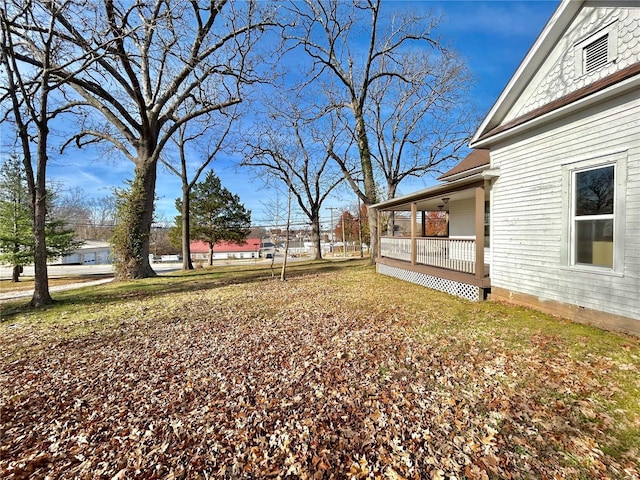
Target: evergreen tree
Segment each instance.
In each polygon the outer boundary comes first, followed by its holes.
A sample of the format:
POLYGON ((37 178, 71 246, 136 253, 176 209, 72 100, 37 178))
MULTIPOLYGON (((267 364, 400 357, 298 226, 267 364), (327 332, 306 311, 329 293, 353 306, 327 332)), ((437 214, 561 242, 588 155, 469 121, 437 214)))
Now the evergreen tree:
POLYGON ((23 265, 30 263, 32 256, 31 252, 33 247, 32 220, 30 205, 30 199, 26 179, 21 163, 17 158, 13 156, 2 165, 0 172, 0 263, 12 265, 13 269, 12 278, 14 282, 18 281, 23 265))
MULTIPOLYGON (((190 194, 190 240, 201 240, 209 245, 209 265, 213 265, 213 249, 216 242, 223 241, 234 242, 240 244, 244 243, 250 232, 251 212, 245 209, 238 196, 223 187, 220 180, 213 171, 209 171, 202 182, 195 184, 190 194)), ((171 236, 180 238, 181 230, 181 216, 176 216, 176 223, 171 236)), ((177 199, 176 204, 177 209, 181 211, 181 200, 177 199)))
MULTIPOLYGON (((33 231, 33 218, 29 193, 23 163, 15 157, 11 157, 0 168, 0 263, 12 265, 13 269, 12 280, 18 282, 23 265, 31 264, 34 260, 35 237, 33 231)), ((60 219, 54 219, 47 215, 45 227, 45 234, 48 259, 55 259, 70 253, 83 243, 73 239, 74 231, 64 228, 65 222, 60 219)))

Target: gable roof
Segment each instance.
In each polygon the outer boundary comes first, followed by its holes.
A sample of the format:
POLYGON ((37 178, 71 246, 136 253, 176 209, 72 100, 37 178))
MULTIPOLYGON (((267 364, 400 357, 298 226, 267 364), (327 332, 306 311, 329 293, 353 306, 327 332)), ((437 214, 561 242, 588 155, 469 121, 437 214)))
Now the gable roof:
POLYGON ((469 174, 475 169, 490 164, 489 149, 475 149, 455 166, 441 175, 438 179, 448 181, 454 177, 458 178, 464 175, 458 175, 465 172, 469 174))
MULTIPOLYGON (((218 253, 231 252, 257 252, 260 248, 260 239, 247 239, 244 244, 240 244, 233 242, 217 242, 214 246, 214 252, 218 253)), ((190 247, 191 253, 208 253, 209 250, 208 243, 201 241, 190 241, 190 247)))
MULTIPOLYGON (((581 0, 562 0, 558 7, 542 31, 474 135, 470 143, 472 148, 488 147, 497 140, 519 132, 530 127, 576 110, 618 93, 638 87, 640 83, 640 63, 631 64, 614 73, 568 93, 514 118, 507 118, 512 110, 552 52, 568 32, 573 22, 588 2, 581 0)), ((619 0, 606 5, 611 7, 620 6, 634 6, 634 2, 619 0)))

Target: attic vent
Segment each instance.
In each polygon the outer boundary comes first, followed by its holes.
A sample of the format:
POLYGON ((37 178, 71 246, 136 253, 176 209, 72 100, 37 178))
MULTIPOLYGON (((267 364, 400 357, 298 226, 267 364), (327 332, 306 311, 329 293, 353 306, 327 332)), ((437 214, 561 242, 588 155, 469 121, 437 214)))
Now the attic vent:
POLYGON ((583 51, 584 65, 584 73, 589 73, 598 69, 607 63, 608 59, 608 34, 599 38, 585 47, 583 51))

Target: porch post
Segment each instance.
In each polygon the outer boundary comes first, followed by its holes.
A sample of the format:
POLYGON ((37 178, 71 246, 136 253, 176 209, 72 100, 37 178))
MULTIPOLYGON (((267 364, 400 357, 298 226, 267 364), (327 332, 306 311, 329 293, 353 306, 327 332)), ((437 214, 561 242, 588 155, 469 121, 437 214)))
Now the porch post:
POLYGON ((417 205, 415 202, 411 204, 411 264, 415 265, 417 261, 417 248, 416 233, 417 227, 417 205))
POLYGON ((369 246, 369 251, 371 257, 372 255, 374 259, 380 258, 382 257, 381 252, 381 237, 383 236, 382 227, 382 215, 380 210, 376 210, 377 233, 377 240, 378 252, 372 252, 371 249, 372 240, 370 237, 369 246))
POLYGON ((478 278, 484 278, 484 228, 485 194, 484 186, 475 187, 475 235, 476 239, 475 242, 476 246, 475 275, 478 278))

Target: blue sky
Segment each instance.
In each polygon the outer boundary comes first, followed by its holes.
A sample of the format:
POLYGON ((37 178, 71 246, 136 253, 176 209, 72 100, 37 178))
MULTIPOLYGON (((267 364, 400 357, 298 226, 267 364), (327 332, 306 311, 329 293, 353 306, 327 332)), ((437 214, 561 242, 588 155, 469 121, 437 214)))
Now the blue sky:
MULTIPOLYGON (((559 0, 507 1, 413 0, 415 1, 391 2, 386 7, 402 9, 407 6, 417 10, 432 10, 445 16, 438 30, 442 40, 464 57, 476 82, 473 91, 473 98, 480 115, 485 114, 491 107, 559 4, 559 0)), ((109 156, 100 151, 71 151, 66 155, 51 160, 48 171, 49 178, 68 187, 81 186, 89 196, 109 196, 113 188, 122 186, 125 179, 133 177, 133 164, 125 159, 106 161, 109 156)), ((231 160, 222 158, 213 161, 212 166, 226 188, 239 195, 246 208, 252 210, 253 224, 263 224, 265 217, 262 211, 265 202, 274 197, 274 192, 262 188, 260 183, 250 172, 236 168, 231 160)), ((159 217, 167 221, 172 221, 177 212, 174 207, 175 198, 180 197, 180 180, 164 168, 159 166, 157 186, 157 208, 159 217)), ((325 206, 347 208, 355 203, 355 195, 344 190, 325 206)), ((400 186, 401 193, 406 194, 434 183, 433 179, 420 179, 400 186)), ((330 213, 327 207, 326 216, 330 213)))

